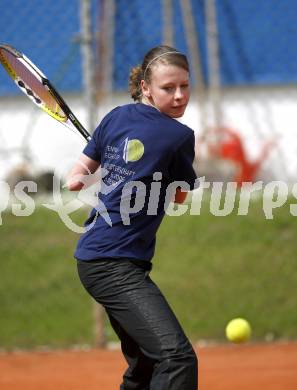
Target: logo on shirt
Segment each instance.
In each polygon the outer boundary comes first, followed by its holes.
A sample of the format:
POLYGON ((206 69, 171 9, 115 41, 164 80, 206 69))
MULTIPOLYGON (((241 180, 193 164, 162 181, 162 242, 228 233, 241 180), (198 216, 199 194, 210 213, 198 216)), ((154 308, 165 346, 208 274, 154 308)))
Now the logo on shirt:
POLYGON ((128 136, 124 142, 123 158, 126 163, 130 162, 134 162, 140 160, 142 157, 144 153, 144 147, 143 143, 139 140, 137 139, 133 139, 129 140, 128 136))

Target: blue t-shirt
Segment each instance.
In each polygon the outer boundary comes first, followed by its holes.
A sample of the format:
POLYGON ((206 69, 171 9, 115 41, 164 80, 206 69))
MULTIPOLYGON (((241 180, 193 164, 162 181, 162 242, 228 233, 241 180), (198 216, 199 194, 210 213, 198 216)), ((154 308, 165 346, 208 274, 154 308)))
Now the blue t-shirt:
POLYGON ((85 224, 86 230, 79 239, 75 253, 75 257, 80 260, 89 260, 103 258, 126 258, 150 261, 154 254, 156 237, 156 233, 165 214, 164 206, 169 183, 184 181, 189 185, 188 190, 195 187, 197 177, 192 165, 194 157, 194 132, 188 127, 160 112, 154 107, 139 103, 117 107, 107 114, 95 131, 91 140, 84 149, 83 153, 101 164, 102 172, 101 187, 98 197, 98 207, 94 208, 85 224))

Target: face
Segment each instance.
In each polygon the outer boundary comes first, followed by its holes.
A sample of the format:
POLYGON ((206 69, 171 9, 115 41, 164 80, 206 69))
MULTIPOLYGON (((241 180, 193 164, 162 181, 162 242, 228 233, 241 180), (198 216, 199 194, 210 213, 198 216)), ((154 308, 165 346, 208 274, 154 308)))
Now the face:
POLYGON ((159 63, 153 66, 152 69, 151 80, 149 84, 142 80, 143 103, 151 104, 157 108, 158 110, 172 118, 178 118, 183 115, 189 100, 190 95, 189 82, 189 73, 184 69, 176 66, 159 63))

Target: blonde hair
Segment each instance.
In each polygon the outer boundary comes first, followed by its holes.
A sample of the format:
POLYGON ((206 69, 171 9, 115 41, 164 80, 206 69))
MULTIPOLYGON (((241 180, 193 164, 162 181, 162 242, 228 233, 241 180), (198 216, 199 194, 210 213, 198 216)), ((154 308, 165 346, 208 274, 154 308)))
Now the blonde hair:
POLYGON ((130 72, 129 83, 129 89, 131 97, 134 101, 141 102, 142 96, 141 80, 143 80, 150 84, 152 72, 152 66, 158 63, 162 63, 168 65, 174 65, 182 68, 189 72, 189 66, 188 61, 186 56, 175 49, 169 46, 162 45, 154 48, 149 51, 144 57, 142 64, 136 66, 132 68, 130 72))

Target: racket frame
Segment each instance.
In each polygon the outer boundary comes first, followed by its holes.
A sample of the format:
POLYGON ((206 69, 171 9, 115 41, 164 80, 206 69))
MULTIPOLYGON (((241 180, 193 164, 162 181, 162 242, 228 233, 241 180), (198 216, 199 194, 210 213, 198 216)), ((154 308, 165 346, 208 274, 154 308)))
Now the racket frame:
MULTIPOLYGON (((1 55, 1 50, 6 51, 18 59, 22 59, 23 64, 31 71, 30 68, 34 70, 40 79, 42 85, 46 87, 52 96, 58 104, 67 118, 83 137, 88 143, 91 138, 90 134, 84 127, 77 118, 71 110, 65 101, 50 81, 36 65, 28 58, 22 53, 10 45, 4 44, 0 44, 0 61, 6 71, 14 81, 18 76, 17 74, 8 62, 1 55)), ((45 109, 44 109, 47 113, 59 121, 55 116, 45 109)), ((16 83, 21 90, 22 88, 16 83)), ((64 124, 66 123, 60 122, 64 124)), ((33 72, 30 73, 34 74, 33 72)))

